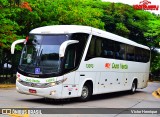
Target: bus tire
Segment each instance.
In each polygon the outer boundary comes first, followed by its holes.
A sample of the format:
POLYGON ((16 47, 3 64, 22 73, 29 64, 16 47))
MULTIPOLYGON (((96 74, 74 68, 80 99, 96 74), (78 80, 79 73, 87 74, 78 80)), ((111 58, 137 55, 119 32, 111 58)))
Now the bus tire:
POLYGON ((79 97, 79 101, 84 102, 88 101, 90 98, 92 94, 92 89, 90 85, 88 84, 84 84, 83 88, 82 89, 81 96, 79 97))
POLYGON ((130 92, 132 94, 134 94, 136 92, 137 86, 136 82, 134 81, 133 80, 132 86, 130 92))

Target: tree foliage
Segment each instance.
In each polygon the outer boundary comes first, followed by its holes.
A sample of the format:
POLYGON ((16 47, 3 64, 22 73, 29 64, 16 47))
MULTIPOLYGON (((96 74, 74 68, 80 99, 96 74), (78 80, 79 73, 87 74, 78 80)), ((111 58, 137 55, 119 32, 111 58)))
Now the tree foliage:
POLYGON ((1 48, 5 48, 9 49, 12 42, 16 40, 16 39, 25 38, 26 35, 28 35, 29 31, 34 28, 47 25, 73 24, 80 25, 85 25, 90 26, 108 31, 122 36, 130 39, 137 42, 150 47, 152 51, 152 65, 150 70, 155 71, 160 68, 160 66, 158 63, 159 55, 156 51, 156 48, 159 48, 160 36, 160 16, 155 15, 145 11, 139 10, 134 10, 132 6, 127 5, 119 3, 102 2, 101 0, 33 0, 0 0, 0 44, 1 48))

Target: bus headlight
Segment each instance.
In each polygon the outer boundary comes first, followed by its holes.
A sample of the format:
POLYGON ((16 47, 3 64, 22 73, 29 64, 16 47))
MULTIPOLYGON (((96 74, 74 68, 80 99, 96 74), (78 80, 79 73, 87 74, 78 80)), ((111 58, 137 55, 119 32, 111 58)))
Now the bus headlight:
POLYGON ((55 86, 57 84, 54 82, 49 84, 51 85, 49 86, 55 86))
POLYGON ((67 78, 64 78, 64 79, 50 83, 50 86, 53 86, 61 84, 67 80, 67 78))

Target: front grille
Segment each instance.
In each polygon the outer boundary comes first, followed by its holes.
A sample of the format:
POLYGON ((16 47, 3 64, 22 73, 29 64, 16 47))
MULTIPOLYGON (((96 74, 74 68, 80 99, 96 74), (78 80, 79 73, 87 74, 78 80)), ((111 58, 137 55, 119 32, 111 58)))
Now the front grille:
POLYGON ((52 87, 48 84, 50 83, 35 83, 27 82, 20 80, 22 81, 18 81, 19 83, 25 86, 33 87, 38 88, 43 88, 52 87))

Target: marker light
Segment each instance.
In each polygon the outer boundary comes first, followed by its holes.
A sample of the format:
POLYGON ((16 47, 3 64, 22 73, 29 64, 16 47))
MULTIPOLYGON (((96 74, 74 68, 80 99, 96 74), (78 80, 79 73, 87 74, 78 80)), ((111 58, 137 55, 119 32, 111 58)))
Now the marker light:
POLYGON ((25 45, 29 39, 29 36, 26 36, 26 38, 24 42, 25 45))
POLYGON ((20 77, 20 74, 17 74, 17 77, 20 77))
POLYGON ((27 35, 26 38, 26 43, 28 41, 29 37, 27 35))

